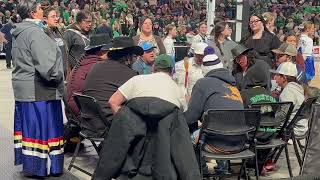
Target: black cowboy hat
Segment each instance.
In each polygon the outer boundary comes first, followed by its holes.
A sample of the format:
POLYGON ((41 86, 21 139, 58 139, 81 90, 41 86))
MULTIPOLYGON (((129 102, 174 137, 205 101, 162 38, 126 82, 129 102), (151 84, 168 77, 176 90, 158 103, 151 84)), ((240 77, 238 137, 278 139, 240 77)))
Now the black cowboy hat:
POLYGON ((91 36, 90 37, 90 44, 84 48, 85 51, 89 51, 93 49, 100 48, 102 49, 100 50, 103 50, 102 47, 107 48, 111 48, 112 46, 112 41, 108 35, 106 34, 95 34, 91 36))
POLYGON ((238 45, 234 48, 231 50, 232 54, 234 58, 235 61, 240 55, 241 55, 246 53, 251 50, 252 50, 252 48, 248 48, 241 44, 238 45))
POLYGON ((113 46, 111 47, 102 47, 102 50, 109 50, 110 52, 115 51, 120 52, 118 53, 123 53, 123 51, 140 56, 144 54, 144 53, 143 49, 139 46, 136 46, 134 43, 133 39, 129 37, 115 37, 113 41, 113 46))

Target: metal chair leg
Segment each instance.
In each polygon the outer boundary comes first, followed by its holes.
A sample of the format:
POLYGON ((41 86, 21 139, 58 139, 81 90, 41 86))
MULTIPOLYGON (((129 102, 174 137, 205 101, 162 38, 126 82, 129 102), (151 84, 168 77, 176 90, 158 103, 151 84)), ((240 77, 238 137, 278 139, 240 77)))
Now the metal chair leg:
POLYGON ((293 144, 294 149, 296 157, 298 161, 300 168, 302 164, 302 162, 300 155, 299 150, 297 143, 297 140, 294 138, 292 138, 293 144))
POLYGON ((246 179, 247 180, 249 180, 250 179, 248 175, 247 168, 246 166, 247 160, 244 160, 244 171, 246 179))
POLYGON ((76 158, 78 155, 78 153, 79 151, 82 138, 79 138, 79 142, 78 142, 74 153, 68 168, 69 172, 73 166, 74 163, 76 158))
POLYGON ((288 148, 286 144, 285 149, 285 151, 287 162, 288 169, 290 177, 293 177, 291 166, 290 160, 289 157, 288 148))
POLYGON ((244 167, 245 161, 243 159, 242 161, 239 174, 238 179, 239 180, 241 179, 243 167, 244 167))
POLYGON ((276 164, 284 148, 285 147, 281 147, 281 149, 280 147, 277 153, 276 152, 276 157, 274 159, 274 164, 276 164))
POLYGON ((256 180, 259 180, 259 174, 258 159, 258 155, 256 147, 255 149, 254 147, 255 151, 255 170, 256 180))

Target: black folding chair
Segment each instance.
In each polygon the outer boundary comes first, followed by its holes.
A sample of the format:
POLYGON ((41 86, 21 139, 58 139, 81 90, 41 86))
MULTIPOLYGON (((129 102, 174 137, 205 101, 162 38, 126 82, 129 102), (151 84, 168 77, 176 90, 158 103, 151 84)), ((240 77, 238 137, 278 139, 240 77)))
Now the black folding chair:
POLYGON ((290 135, 292 140, 294 149, 298 162, 301 168, 302 162, 302 156, 305 150, 305 146, 302 143, 302 141, 307 141, 307 137, 308 133, 307 132, 303 135, 298 135, 294 133, 294 128, 296 123, 303 119, 307 119, 308 121, 308 130, 310 129, 311 121, 310 122, 310 117, 311 113, 312 105, 317 101, 318 97, 312 97, 314 98, 309 98, 305 100, 299 109, 295 116, 289 124, 288 123, 287 131, 290 135))
MULTIPOLYGON (((242 160, 242 163, 238 180, 242 174, 243 169, 247 180, 248 176, 246 166, 246 161, 254 157, 255 153, 248 149, 251 147, 254 147, 254 142, 255 134, 256 130, 259 125, 260 121, 260 110, 245 109, 247 110, 209 110, 203 114, 203 123, 201 129, 200 128, 199 140, 197 144, 199 155, 198 153, 200 163, 204 160, 202 158, 208 159, 221 160, 242 160), (213 145, 212 142, 207 142, 208 138, 213 135, 218 135, 216 134, 224 136, 240 136, 245 135, 247 138, 246 146, 239 152, 230 154, 220 154, 204 151, 204 145, 208 144, 213 145)), ((226 176, 223 174, 219 175, 213 174, 208 174, 204 175, 202 170, 202 166, 200 164, 200 169, 202 176, 206 176, 221 177, 226 176)), ((256 175, 257 180, 258 179, 258 175, 256 175)), ((256 166, 257 169, 257 163, 256 166)))
MULTIPOLYGON (((285 148, 285 152, 287 163, 287 165, 290 177, 292 177, 292 170, 288 152, 287 142, 282 140, 278 135, 278 133, 283 131, 284 127, 286 127, 287 124, 293 109, 293 103, 291 102, 278 102, 274 103, 263 103, 253 104, 249 106, 254 109, 259 109, 261 112, 261 117, 260 126, 257 132, 257 134, 256 138, 260 138, 258 136, 261 132, 261 136, 269 136, 270 141, 265 143, 261 142, 261 144, 257 143, 256 148, 257 150, 261 150, 281 148, 285 148), (280 119, 276 116, 280 114, 280 112, 283 118, 280 119), (271 132, 267 133, 269 132, 267 131, 273 131, 271 132)), ((257 159, 259 154, 256 154, 255 158, 257 162, 259 160, 257 159)))
MULTIPOLYGON (((302 152, 304 152, 304 148, 302 145, 300 141, 301 141, 306 138, 308 133, 304 133, 306 134, 302 136, 296 136, 294 132, 294 128, 296 123, 301 120, 304 119, 308 119, 312 105, 313 104, 317 101, 317 97, 313 97, 315 98, 309 98, 303 102, 293 119, 290 122, 284 129, 283 132, 279 133, 279 136, 286 142, 287 142, 291 139, 292 139, 296 156, 299 164, 301 166, 302 161, 298 149, 297 144, 299 143, 301 146, 302 152)), ((282 151, 283 151, 283 148, 279 148, 274 159, 274 163, 276 163, 280 156, 282 151)), ((309 123, 308 123, 309 125, 311 124, 309 123)))
POLYGON ((86 139, 90 141, 98 154, 99 154, 101 143, 104 139, 104 134, 108 129, 111 125, 110 123, 106 121, 101 108, 97 101, 94 97, 83 95, 75 92, 73 97, 81 113, 81 119, 80 124, 81 130, 79 134, 80 138, 80 140, 77 145, 76 149, 73 155, 72 159, 68 168, 70 172, 71 168, 75 168, 80 171, 90 176, 93 174, 79 167, 74 164, 75 160, 78 155, 79 150, 80 146, 82 140, 86 139), (95 143, 100 142, 99 146, 95 143))

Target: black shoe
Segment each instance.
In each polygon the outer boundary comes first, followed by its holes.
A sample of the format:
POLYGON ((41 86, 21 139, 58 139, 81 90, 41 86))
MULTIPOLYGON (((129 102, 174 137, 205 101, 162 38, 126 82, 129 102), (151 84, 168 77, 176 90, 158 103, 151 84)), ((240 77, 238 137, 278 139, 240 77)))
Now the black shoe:
POLYGON ((7 69, 12 69, 12 67, 11 66, 7 66, 6 65, 7 69))

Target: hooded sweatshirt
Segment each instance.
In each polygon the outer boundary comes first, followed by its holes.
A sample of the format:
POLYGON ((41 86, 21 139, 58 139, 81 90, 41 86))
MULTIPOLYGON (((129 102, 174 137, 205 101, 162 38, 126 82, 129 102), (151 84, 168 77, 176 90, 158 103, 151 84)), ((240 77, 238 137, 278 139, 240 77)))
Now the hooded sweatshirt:
POLYGON ((31 102, 38 101, 58 100, 62 98, 64 77, 63 72, 63 62, 61 52, 59 48, 53 40, 48 36, 44 32, 36 23, 25 20, 17 25, 12 34, 13 38, 12 57, 15 62, 15 66, 12 72, 12 82, 15 99, 17 101, 31 102))
POLYGON ((271 95, 271 91, 266 89, 270 83, 270 77, 269 72, 267 73, 262 73, 265 71, 265 67, 262 64, 258 63, 252 66, 248 71, 244 79, 243 78, 241 94, 243 101, 245 107, 252 104, 266 102, 276 102, 276 99, 271 95))
MULTIPOLYGON (((282 102, 293 102, 294 107, 289 120, 290 121, 293 119, 299 109, 301 105, 304 101, 305 100, 304 91, 303 87, 297 83, 293 82, 289 82, 285 87, 281 93, 279 97, 279 101, 282 102)), ((298 121, 295 126, 294 129, 295 134, 298 135, 304 135, 308 128, 308 123, 307 119, 303 119, 299 121, 298 121)))
POLYGON ((243 109, 243 105, 241 96, 239 90, 235 87, 236 83, 234 78, 228 70, 224 68, 215 69, 207 73, 205 77, 198 80, 193 88, 191 98, 188 106, 188 110, 184 113, 191 132, 196 129, 195 124, 197 127, 197 121, 201 119, 202 114, 209 109, 232 109, 239 110, 243 109))

